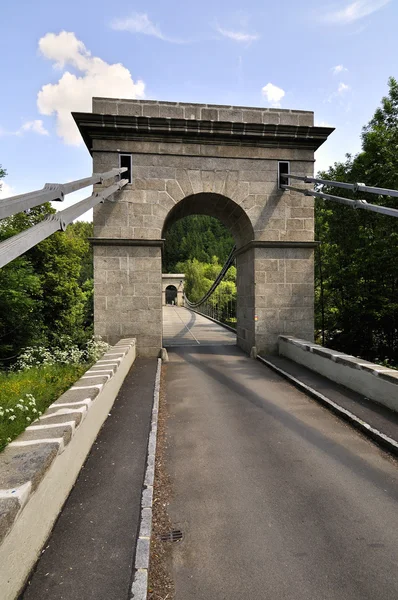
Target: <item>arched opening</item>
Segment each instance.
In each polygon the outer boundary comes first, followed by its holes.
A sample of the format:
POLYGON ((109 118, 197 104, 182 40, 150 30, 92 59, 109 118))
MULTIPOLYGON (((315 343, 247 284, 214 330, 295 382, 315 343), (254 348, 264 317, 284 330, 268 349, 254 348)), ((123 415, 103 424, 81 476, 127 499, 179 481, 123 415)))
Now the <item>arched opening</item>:
POLYGON ((231 233, 237 247, 240 248, 254 239, 254 232, 252 224, 244 208, 229 198, 220 194, 212 193, 199 193, 186 197, 177 203, 169 212, 165 220, 163 228, 162 237, 164 238, 165 234, 172 224, 184 217, 192 215, 205 215, 219 219, 231 233))
MULTIPOLYGON (((198 311, 234 328, 242 347, 242 338, 247 341, 245 348, 250 349, 251 340, 245 331, 253 331, 254 314, 253 307, 254 283, 253 260, 247 258, 247 251, 242 248, 254 240, 254 232, 249 216, 241 206, 232 200, 220 194, 210 193, 199 193, 185 197, 173 206, 165 219, 162 234, 165 244, 163 255, 163 273, 176 271, 185 272, 185 288, 188 299, 197 302, 208 290, 217 277, 233 247, 242 251, 222 282, 212 296, 210 302, 202 309, 198 307, 198 311), (192 286, 192 279, 200 281, 199 285, 192 286), (173 253, 168 249, 172 239, 173 253)), ((181 309, 181 317, 187 320, 188 329, 195 318, 194 314, 185 317, 181 309)), ((170 337, 164 332, 171 330, 165 319, 163 333, 164 338, 170 337)), ((177 316, 169 315, 170 319, 177 316)))
POLYGON ((177 303, 177 288, 173 285, 168 285, 165 290, 166 294, 166 305, 176 305, 177 303))

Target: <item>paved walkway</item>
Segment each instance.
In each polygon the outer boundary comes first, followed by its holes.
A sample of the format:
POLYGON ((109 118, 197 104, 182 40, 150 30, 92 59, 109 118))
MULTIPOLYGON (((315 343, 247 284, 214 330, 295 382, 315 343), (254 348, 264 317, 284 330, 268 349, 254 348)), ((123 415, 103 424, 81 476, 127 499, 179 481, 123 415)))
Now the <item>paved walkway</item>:
POLYGON ((321 375, 311 370, 284 357, 278 356, 265 356, 265 359, 308 386, 314 390, 322 394, 342 408, 347 410, 361 420, 398 443, 398 413, 391 410, 366 398, 360 394, 334 382, 321 375))
POLYGON ((166 391, 170 414, 168 430, 168 466, 174 490, 169 512, 175 527, 183 529, 183 543, 172 545, 172 568, 176 586, 176 600, 314 600, 391 600, 398 597, 398 531, 397 527, 398 463, 346 424, 259 362, 249 359, 236 346, 191 347, 170 348, 166 374, 166 391))
POLYGON ((181 307, 165 306, 163 309, 163 347, 179 346, 222 345, 236 345, 236 334, 202 316, 181 307))
POLYGON ((72 491, 68 498, 23 596, 23 600, 128 600, 132 574, 132 567, 140 518, 140 508, 152 407, 157 361, 152 359, 137 358, 118 395, 110 415, 103 425, 72 491))

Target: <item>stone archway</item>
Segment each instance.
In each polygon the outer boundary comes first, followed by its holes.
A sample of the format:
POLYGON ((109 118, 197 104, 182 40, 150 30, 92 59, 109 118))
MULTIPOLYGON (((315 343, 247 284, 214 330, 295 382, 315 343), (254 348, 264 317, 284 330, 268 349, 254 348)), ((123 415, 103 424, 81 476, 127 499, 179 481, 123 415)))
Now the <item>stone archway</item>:
POLYGON ((169 274, 171 273, 162 273, 162 305, 164 306, 170 303, 171 294, 167 294, 167 291, 172 288, 175 293, 173 296, 174 304, 178 306, 184 306, 185 273, 169 274))
POLYGON ((176 305, 177 303, 177 288, 173 285, 169 285, 166 287, 165 294, 165 304, 168 305, 176 305))
POLYGON ((254 242, 255 235, 253 226, 248 214, 242 205, 220 193, 208 192, 201 192, 196 194, 192 194, 177 201, 167 214, 162 229, 162 239, 169 227, 178 220, 187 216, 198 214, 218 218, 231 232, 238 250, 242 253, 238 255, 236 263, 237 269, 237 343, 248 352, 255 343, 255 323, 253 311, 254 285, 254 274, 252 261, 247 261, 244 257, 246 253, 244 249, 254 242))
POLYGON ((304 111, 103 99, 93 99, 93 113, 75 113, 74 117, 94 160, 94 172, 100 172, 119 166, 122 153, 131 155, 132 180, 113 202, 107 202, 94 208, 94 263, 95 281, 94 310, 95 332, 113 343, 121 337, 136 337, 139 354, 148 356, 157 355, 162 344, 161 267, 162 232, 168 224, 187 214, 209 214, 217 217, 231 229, 238 247, 238 344, 248 353, 253 345, 262 353, 276 352, 278 334, 284 333, 311 340, 313 336, 313 257, 314 247, 313 198, 280 189, 278 179, 279 161, 289 162, 292 174, 312 176, 315 150, 326 140, 333 129, 313 126, 313 113, 304 111))

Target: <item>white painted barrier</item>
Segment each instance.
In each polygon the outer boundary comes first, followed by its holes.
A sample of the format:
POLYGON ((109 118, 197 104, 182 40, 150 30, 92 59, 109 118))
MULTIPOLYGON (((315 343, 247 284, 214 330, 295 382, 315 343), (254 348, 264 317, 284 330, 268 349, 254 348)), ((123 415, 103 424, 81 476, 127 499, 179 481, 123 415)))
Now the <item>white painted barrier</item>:
POLYGON ((325 348, 316 344, 290 336, 280 335, 279 340, 279 354, 288 358, 322 375, 335 382, 343 385, 352 390, 393 410, 398 412, 398 371, 379 365, 333 350, 325 348))

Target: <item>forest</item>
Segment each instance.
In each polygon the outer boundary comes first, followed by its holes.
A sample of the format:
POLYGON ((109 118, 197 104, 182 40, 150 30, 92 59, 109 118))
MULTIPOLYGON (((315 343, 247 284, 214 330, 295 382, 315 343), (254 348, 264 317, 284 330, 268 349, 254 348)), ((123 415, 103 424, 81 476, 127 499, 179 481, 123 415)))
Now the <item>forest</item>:
MULTIPOLYGON (((321 241, 316 254, 315 325, 317 342, 360 357, 398 367, 398 219, 347 207, 323 200, 316 200, 316 226, 315 239, 321 241)), ((79 346, 84 345, 92 334, 93 314, 93 291, 92 256, 88 239, 92 234, 92 223, 76 222, 63 233, 56 233, 19 258, 0 270, 0 364, 5 368, 12 364, 25 347, 39 345, 61 345, 66 338, 79 346)), ((187 294, 192 301, 198 300, 215 279, 234 243, 230 234, 220 222, 210 217, 198 215, 181 219, 167 231, 163 262, 163 272, 186 272, 187 294)), ((388 95, 384 97, 369 123, 362 130, 362 151, 355 156, 347 154, 344 162, 336 163, 320 175, 326 179, 350 182, 365 182, 369 185, 398 189, 398 82, 390 77, 388 95)), ((38 222, 54 210, 49 204, 0 221, 0 241, 38 222)), ((223 284, 223 296, 231 303, 236 299, 235 270, 233 266, 223 284)), ((373 203, 396 207, 397 201, 390 197, 369 196, 363 198, 373 203)), ((331 187, 323 190, 336 195, 354 196, 331 187)), ((0 166, 0 180, 7 173, 0 166)))

